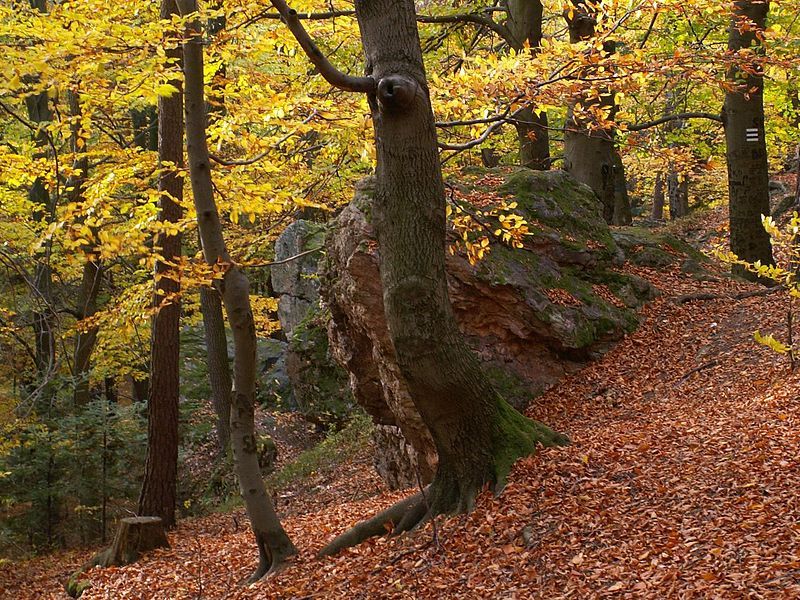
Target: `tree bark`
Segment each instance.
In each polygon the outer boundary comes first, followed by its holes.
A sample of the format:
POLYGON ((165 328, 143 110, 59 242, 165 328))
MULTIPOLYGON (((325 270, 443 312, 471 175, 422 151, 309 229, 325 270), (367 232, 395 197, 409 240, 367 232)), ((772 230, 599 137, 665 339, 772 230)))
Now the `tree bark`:
POLYGON ((218 290, 204 287, 200 291, 200 304, 203 317, 207 357, 207 367, 211 389, 212 401, 217 417, 216 429, 220 455, 223 456, 227 451, 230 441, 231 392, 232 385, 222 304, 218 290))
POLYGON ((433 116, 419 42, 413 1, 356 0, 355 6, 370 75, 377 82, 376 91, 368 95, 375 132, 377 155, 373 220, 382 257, 380 267, 386 318, 401 372, 407 383, 414 403, 432 435, 439 457, 438 468, 426 495, 416 495, 334 541, 322 551, 329 554, 379 532, 375 524, 385 516, 394 524, 394 533, 400 533, 433 516, 470 510, 477 493, 487 484, 499 489, 515 459, 534 451, 538 443, 549 445, 567 443, 564 437, 521 415, 502 399, 485 378, 476 359, 463 340, 453 317, 444 270, 446 224, 444 191, 433 116))
MULTIPOLYGON (((621 225, 631 223, 631 212, 627 194, 619 192, 619 182, 625 182, 624 167, 614 143, 615 130, 610 127, 598 127, 585 116, 575 116, 575 100, 569 105, 564 137, 565 167, 576 179, 592 188, 600 200, 604 219, 609 223, 621 225)), ((573 0, 573 10, 565 14, 572 44, 595 37, 596 8, 583 0, 573 0)), ((613 119, 616 110, 613 90, 608 87, 600 90, 599 100, 582 98, 581 103, 585 106, 597 105, 608 113, 608 120, 613 119)), ((606 41, 603 50, 609 55, 615 51, 614 41, 606 41)))
POLYGON ((669 203, 670 220, 673 220, 687 216, 689 212, 689 179, 688 175, 678 173, 672 165, 671 165, 667 175, 667 196, 669 203))
MULTIPOLYGON (((759 65, 742 66, 734 64, 729 69, 727 77, 730 88, 726 93, 722 114, 727 148, 726 154, 728 175, 731 251, 741 259, 750 262, 760 261, 764 264, 773 264, 770 239, 761 222, 761 215, 769 215, 769 176, 764 123, 763 90, 763 71, 759 65)), ((737 0, 733 4, 733 11, 729 29, 728 50, 733 53, 742 49, 753 48, 757 56, 763 52, 759 36, 765 28, 769 1, 737 0), (740 30, 742 18, 752 25, 740 30)), ((733 271, 755 280, 755 275, 735 265, 733 271)))
MULTIPOLYGON (((84 188, 89 166, 86 150, 85 140, 81 140, 79 119, 81 115, 81 108, 76 90, 69 90, 68 95, 70 114, 73 119, 71 126, 71 148, 76 157, 73 164, 76 175, 71 178, 67 185, 70 203, 84 202, 84 188)), ((90 359, 96 343, 98 328, 93 326, 78 332, 73 355, 72 374, 75 381, 73 400, 75 406, 83 406, 90 401, 90 359)), ((88 244, 84 249, 86 260, 83 267, 76 312, 79 321, 93 315, 96 310, 97 297, 99 293, 102 273, 100 261, 93 256, 93 248, 88 244)))
MULTIPOLYGON (((170 272, 172 262, 181 256, 181 235, 161 235, 160 241, 162 260, 158 260, 155 267, 155 290, 154 305, 156 312, 152 322, 151 344, 150 387, 148 398, 148 441, 144 480, 139 500, 139 514, 145 516, 159 516, 167 528, 175 525, 176 483, 178 447, 178 423, 180 344, 180 284, 170 272)), ((178 167, 183 165, 183 143, 182 94, 180 91, 169 97, 160 97, 158 103, 159 161, 163 166, 167 161, 178 167)), ((177 224, 183 214, 180 204, 183 192, 183 178, 174 171, 168 168, 159 175, 160 207, 160 220, 177 224)), ((179 14, 174 0, 162 0, 161 15, 164 20, 179 14)), ((168 58, 180 59, 180 48, 166 50, 168 58)), ((172 84, 180 89, 180 80, 173 80, 172 84)))
MULTIPOLYGON (((279 569, 286 558, 297 552, 281 525, 262 479, 257 456, 254 419, 256 364, 256 339, 254 322, 249 299, 249 282, 244 272, 232 262, 227 250, 214 197, 206 137, 206 112, 203 81, 203 52, 199 22, 195 21, 189 26, 188 39, 184 44, 185 108, 188 153, 191 182, 204 256, 208 264, 220 264, 225 270, 220 287, 234 342, 234 390, 231 409, 231 443, 238 480, 259 551, 259 565, 250 580, 257 580, 269 572, 279 569)), ((184 15, 196 12, 196 0, 179 0, 184 15)))
MULTIPOLYGON (((549 136, 547 112, 536 113, 532 108, 527 108, 517 114, 514 123, 519 141, 519 161, 522 166, 537 170, 548 170, 550 166, 549 136)), ((511 35, 513 49, 519 52, 523 50, 527 41, 531 56, 535 56, 541 46, 543 6, 539 0, 508 0, 508 18, 505 24, 511 35)))
MULTIPOLYGON (((35 339, 35 365, 39 378, 44 381, 55 369, 55 361, 56 357, 54 325, 55 316, 52 305, 52 270, 50 266, 51 241, 47 240, 43 249, 37 254, 34 278, 35 298, 32 323, 35 339)), ((33 139, 37 149, 34 158, 41 158, 48 155, 49 135, 46 128, 53 116, 47 91, 25 97, 25 101, 29 122, 39 125, 33 139)), ((37 177, 28 191, 28 199, 34 207, 34 220, 43 220, 50 224, 55 218, 56 203, 58 199, 48 192, 43 177, 37 177)), ((42 13, 47 13, 47 0, 29 0, 30 7, 42 13)))
POLYGON ((655 220, 663 220, 663 212, 665 199, 664 180, 662 173, 658 172, 656 175, 654 186, 652 211, 651 218, 655 220))

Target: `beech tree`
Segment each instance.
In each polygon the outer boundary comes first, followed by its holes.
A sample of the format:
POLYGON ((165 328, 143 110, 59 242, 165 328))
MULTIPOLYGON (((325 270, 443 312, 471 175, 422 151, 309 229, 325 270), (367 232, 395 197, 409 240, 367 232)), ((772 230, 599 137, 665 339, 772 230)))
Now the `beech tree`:
MULTIPOLYGON (((608 123, 598 125, 595 112, 605 112, 607 121, 613 120, 617 110, 613 90, 607 85, 598 91, 596 99, 591 92, 570 105, 565 126, 564 143, 565 169, 577 179, 594 190, 600 201, 604 218, 608 223, 627 224, 631 222, 631 214, 625 186, 625 179, 622 161, 615 146, 615 130, 608 123)), ((565 14, 569 31, 570 42, 575 44, 592 40, 595 36, 597 6, 583 0, 573 0, 565 14)), ((615 50, 615 42, 606 39, 602 44, 602 51, 610 56, 615 50)))
MULTIPOLYGON (((528 106, 524 106, 516 114, 513 122, 518 135, 520 160, 521 165, 538 170, 547 170, 550 166, 549 135, 547 113, 543 111, 539 112, 528 106)), ((507 3, 508 15, 506 26, 511 34, 509 42, 515 51, 524 51, 526 47, 534 57, 542 41, 542 29, 543 7, 539 0, 511 0, 507 3)))
MULTIPOLYGON (((768 0, 735 0, 729 28, 728 50, 737 60, 731 64, 727 74, 728 84, 723 109, 723 122, 725 130, 728 177, 731 251, 744 261, 771 265, 773 261, 770 239, 761 222, 761 215, 770 215, 768 161, 766 145, 763 94, 763 68, 757 60, 763 53, 762 39, 769 7, 768 0)), ((739 267, 733 268, 751 278, 755 276, 739 267)))
POLYGON ((311 60, 329 83, 346 90, 367 93, 375 134, 377 155, 373 216, 381 257, 380 269, 387 320, 398 361, 416 407, 431 432, 439 457, 436 474, 428 489, 402 501, 336 538, 322 552, 327 555, 385 531, 385 523, 393 523, 393 534, 401 533, 436 515, 469 511, 478 492, 487 484, 499 491, 515 459, 533 452, 539 443, 548 446, 568 443, 566 437, 518 413, 496 391, 482 373, 477 359, 465 344, 455 322, 447 290, 444 267, 446 222, 444 190, 433 115, 416 24, 414 3, 410 0, 356 0, 355 5, 367 67, 365 77, 352 77, 335 69, 311 40, 294 11, 282 0, 271 0, 311 60))
MULTIPOLYGON (((262 478, 257 455, 254 416, 256 373, 256 335, 253 314, 250 303, 249 281, 243 270, 232 261, 225 243, 222 226, 214 197, 210 161, 206 137, 207 112, 204 91, 203 43, 199 19, 190 22, 183 48, 185 84, 185 109, 187 150, 192 191, 204 258, 210 264, 221 270, 222 276, 218 286, 233 335, 234 349, 234 390, 232 397, 230 431, 235 468, 259 552, 259 565, 249 581, 254 581, 281 566, 285 559, 296 553, 296 549, 280 524, 262 478)), ((178 0, 183 15, 190 15, 197 12, 197 0, 178 0)))

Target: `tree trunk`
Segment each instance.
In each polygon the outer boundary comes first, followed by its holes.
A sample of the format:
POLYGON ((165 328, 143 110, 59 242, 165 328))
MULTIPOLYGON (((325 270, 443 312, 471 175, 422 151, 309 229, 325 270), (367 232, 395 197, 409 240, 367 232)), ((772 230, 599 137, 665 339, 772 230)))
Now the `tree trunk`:
POLYGON ((453 316, 445 278, 445 199, 433 116, 420 48, 412 0, 356 0, 355 6, 370 75, 377 83, 376 92, 368 96, 374 125, 377 154, 373 219, 381 255, 380 269, 386 318, 401 372, 407 383, 413 402, 431 432, 439 457, 438 468, 426 495, 416 495, 337 538, 322 551, 331 554, 370 535, 379 535, 388 520, 397 534, 432 516, 470 510, 477 493, 487 484, 500 488, 515 458, 532 453, 539 442, 548 445, 566 442, 565 438, 516 412, 492 387, 483 374, 477 359, 464 343, 453 316))
POLYGON ((133 131, 133 137, 134 145, 141 149, 154 151, 158 151, 158 112, 152 107, 148 107, 144 109, 131 110, 131 119, 133 131))
MULTIPOLYGON (((35 297, 32 325, 35 339, 35 364, 38 376, 43 382, 55 370, 55 335, 53 327, 55 316, 52 305, 52 271, 50 265, 51 242, 47 239, 42 250, 37 253, 34 277, 35 297)), ((44 158, 48 153, 49 135, 46 128, 53 116, 47 91, 25 97, 25 102, 29 121, 39 126, 33 138, 38 151, 34 153, 34 158, 44 158)), ((34 220, 42 220, 49 224, 54 221, 57 199, 49 193, 42 177, 37 177, 28 191, 28 199, 34 207, 34 220)), ((47 0, 29 0, 30 6, 41 13, 47 13, 47 0)), ((34 76, 31 83, 38 80, 38 76, 34 76)))
MULTIPOLYGON (((763 76, 760 67, 745 70, 734 65, 728 70, 727 79, 732 88, 726 92, 722 114, 727 148, 726 154, 728 174, 731 251, 741 259, 750 262, 760 261, 764 264, 773 264, 770 239, 761 222, 761 215, 770 215, 768 163, 765 136, 763 98, 763 76)), ((736 0, 733 4, 733 12, 729 30, 728 49, 732 52, 752 47, 760 54, 763 50, 759 38, 765 27, 769 3, 750 0, 736 0), (756 26, 745 27, 741 32, 739 26, 743 18, 756 26)), ((751 279, 757 278, 738 265, 733 270, 751 279)))
POLYGON ((92 563, 103 567, 128 565, 136 561, 143 553, 158 548, 169 547, 163 523, 159 517, 128 517, 120 520, 117 532, 110 548, 97 555, 92 559, 92 563))
MULTIPOLYGON (((76 173, 68 182, 67 187, 72 189, 68 193, 70 203, 79 203, 84 201, 84 188, 89 166, 85 140, 80 139, 80 122, 81 110, 77 90, 69 90, 68 95, 70 114, 74 120, 71 126, 71 150, 77 156, 72 166, 76 173)), ((95 346, 98 330, 96 326, 78 332, 73 355, 72 375, 75 381, 73 400, 75 406, 82 406, 88 403, 90 399, 90 359, 95 346)), ((102 273, 101 264, 93 255, 93 248, 88 244, 83 249, 86 254, 86 261, 83 266, 81 283, 78 294, 76 313, 79 321, 95 314, 97 298, 99 293, 102 273)))
POLYGON ((658 172, 656 175, 654 186, 653 199, 653 203, 651 217, 654 220, 663 220, 663 212, 665 200, 664 179, 662 173, 658 172))
POLYGON ((679 174, 671 164, 667 176, 667 196, 669 203, 670 219, 673 220, 687 216, 689 212, 689 179, 687 174, 679 174))
MULTIPOLYGON (((76 406, 82 406, 88 403, 90 399, 90 362, 97 338, 98 328, 93 326, 78 333, 73 356, 73 376, 75 380, 75 389, 73 395, 73 401, 76 406)), ((94 314, 96 310, 96 302, 100 287, 102 269, 99 262, 88 259, 83 268, 81 285, 78 296, 77 314, 80 321, 94 314)))
MULTIPOLYGON (((139 501, 139 515, 159 516, 167 528, 175 525, 176 483, 178 446, 178 423, 180 344, 180 284, 170 272, 170 263, 181 256, 181 235, 161 235, 161 259, 156 264, 154 305, 157 309, 152 322, 151 344, 150 387, 148 398, 148 444, 144 478, 139 501)), ((178 92, 169 97, 160 97, 158 103, 159 163, 169 162, 179 167, 183 165, 183 145, 182 94, 178 92)), ((183 189, 183 178, 173 171, 167 170, 159 175, 160 207, 160 220, 177 224, 183 214, 180 205, 183 189)), ((161 17, 167 20, 178 13, 175 0, 162 0, 161 17)), ((180 59, 180 48, 166 50, 169 58, 180 59)), ((180 80, 173 80, 172 84, 180 88, 180 80)))
MULTIPOLYGON (((234 390, 231 409, 231 443, 238 480, 259 551, 259 565, 251 581, 279 568, 286 558, 296 553, 296 549, 281 526, 261 476, 257 454, 254 419, 256 364, 256 336, 249 296, 249 282, 243 271, 232 263, 225 244, 220 219, 214 199, 206 137, 206 115, 203 81, 203 49, 199 23, 195 21, 189 28, 189 39, 183 46, 186 93, 185 104, 187 143, 191 181, 204 256, 208 263, 224 265, 225 273, 220 287, 234 342, 234 390)), ((184 15, 196 12, 196 0, 179 0, 184 15)))
POLYGON ((222 457, 227 451, 230 441, 231 390, 232 386, 230 368, 228 360, 227 340, 221 300, 217 290, 204 287, 200 291, 200 304, 203 317, 207 357, 207 364, 213 404, 217 418, 216 428, 220 454, 222 457))
MULTIPOLYGON (((518 113, 514 122, 519 142, 519 161, 522 166, 537 170, 549 170, 550 163, 548 120, 546 112, 537 113, 530 107, 518 113)), ((539 0, 509 0, 507 5, 508 9, 508 18, 505 24, 512 37, 512 48, 518 52, 524 50, 526 41, 533 57, 541 46, 543 6, 539 0)))
MULTIPOLYGON (((574 109, 576 102, 572 101, 568 109, 564 138, 565 167, 576 179, 592 188, 600 200, 604 219, 609 223, 621 225, 631 223, 631 212, 627 194, 619 191, 619 181, 625 182, 624 167, 614 143, 615 129, 608 127, 599 127, 586 115, 576 116, 574 109)), ((588 40, 595 36, 595 20, 596 8, 582 0, 574 0, 572 10, 566 14, 571 43, 588 40)), ((613 90, 608 87, 600 90, 599 99, 579 98, 584 107, 595 105, 608 113, 608 120, 613 119, 616 110, 613 90)), ((615 42, 607 41, 603 44, 605 53, 611 55, 615 50, 615 42)))

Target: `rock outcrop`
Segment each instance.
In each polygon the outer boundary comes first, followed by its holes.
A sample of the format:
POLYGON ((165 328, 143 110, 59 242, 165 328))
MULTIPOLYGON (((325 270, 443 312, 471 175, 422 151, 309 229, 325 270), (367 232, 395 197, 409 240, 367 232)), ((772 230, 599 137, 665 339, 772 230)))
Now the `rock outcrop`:
MULTIPOLYGON (((320 307, 318 267, 319 253, 311 253, 272 267, 271 272, 272 287, 278 295, 278 316, 288 341, 284 355, 276 358, 274 365, 265 375, 268 384, 279 386, 275 393, 288 400, 288 406, 322 429, 337 428, 347 419, 354 406, 346 372, 329 355, 327 332, 328 313, 320 307), (285 372, 289 385, 285 386, 279 375, 285 372)), ((276 241, 275 252, 276 261, 283 261, 323 245, 325 225, 299 219, 288 226, 276 241)))
MULTIPOLYGON (((278 296, 278 316, 287 339, 290 338, 295 328, 307 315, 309 311, 318 307, 319 291, 319 283, 317 275, 318 253, 311 253, 282 264, 274 265, 271 269, 271 281, 273 289, 278 296)), ((325 233, 324 226, 310 221, 298 220, 289 225, 275 241, 275 261, 283 261, 307 251, 322 246, 325 233)))
MULTIPOLYGON (((636 308, 655 293, 646 281, 620 273, 618 269, 624 258, 601 215, 597 199, 589 189, 561 171, 539 172, 522 169, 507 173, 496 169, 459 191, 458 205, 468 213, 491 204, 517 202, 513 212, 525 218, 531 231, 521 250, 497 242, 485 258, 472 266, 460 252, 448 256, 447 267, 450 295, 456 317, 467 341, 480 358, 487 375, 506 398, 519 407, 567 374, 605 351, 637 324, 636 308)), ((420 419, 397 366, 384 315, 379 269, 379 251, 370 222, 370 180, 359 185, 353 202, 340 213, 327 238, 321 293, 331 315, 327 331, 332 354, 348 372, 354 397, 378 425, 378 441, 385 459, 381 474, 393 488, 415 485, 418 479, 429 481, 435 469, 436 454, 429 432, 420 419)))

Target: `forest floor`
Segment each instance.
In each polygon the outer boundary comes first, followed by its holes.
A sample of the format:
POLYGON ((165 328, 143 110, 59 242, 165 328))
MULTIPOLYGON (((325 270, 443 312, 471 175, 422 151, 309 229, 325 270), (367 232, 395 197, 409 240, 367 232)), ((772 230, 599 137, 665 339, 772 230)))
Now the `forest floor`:
MULTIPOLYGON (((385 493, 364 456, 348 463, 313 494, 293 497, 281 503, 284 524, 301 552, 282 573, 248 587, 238 585, 257 564, 254 546, 243 511, 182 521, 170 535, 172 549, 154 552, 133 566, 89 571, 86 599, 113 598, 506 598, 800 598, 800 370, 791 374, 787 359, 753 342, 756 328, 785 339, 786 296, 782 292, 733 300, 732 295, 758 289, 720 275, 702 282, 676 269, 665 271, 626 266, 658 287, 663 294, 642 311, 642 326, 597 362, 563 380, 533 403, 528 414, 571 436, 571 447, 544 450, 517 463, 501 496, 484 493, 471 514, 438 521, 434 539, 432 526, 399 538, 374 539, 332 558, 318 559, 313 554, 337 533, 402 497, 404 493, 385 493), (679 302, 680 296, 699 292, 720 295, 717 299, 679 302)), ((0 598, 63 598, 62 582, 91 555, 88 551, 58 554, 0 567, 0 598)), ((705 231, 722 226, 724 214, 711 210, 700 227, 705 231)))

